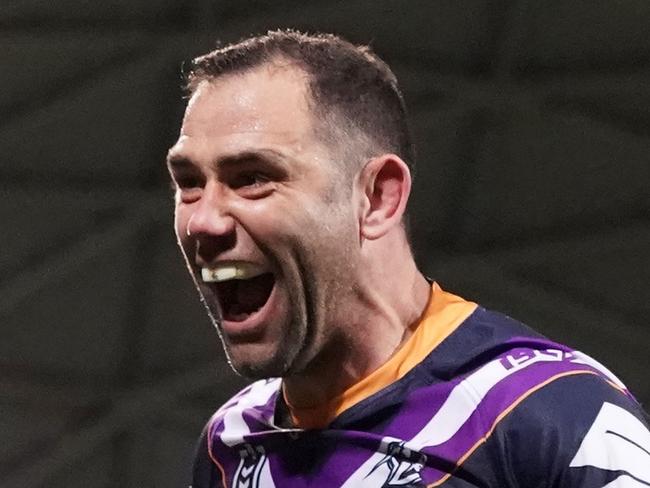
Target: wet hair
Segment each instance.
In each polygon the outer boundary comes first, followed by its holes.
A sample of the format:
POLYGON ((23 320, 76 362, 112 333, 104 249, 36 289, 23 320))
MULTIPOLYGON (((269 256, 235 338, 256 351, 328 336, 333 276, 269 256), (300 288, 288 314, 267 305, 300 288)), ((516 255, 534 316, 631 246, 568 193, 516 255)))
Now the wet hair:
POLYGON ((315 132, 328 144, 332 152, 343 159, 344 167, 355 171, 369 158, 386 153, 395 153, 411 167, 414 163, 414 151, 408 126, 404 101, 395 76, 387 64, 366 46, 357 46, 335 35, 329 34, 307 34, 292 30, 277 30, 224 46, 194 59, 187 77, 187 89, 191 95, 201 82, 213 80, 225 75, 242 73, 272 63, 287 62, 301 69, 307 76, 307 89, 309 108, 313 116, 315 132))

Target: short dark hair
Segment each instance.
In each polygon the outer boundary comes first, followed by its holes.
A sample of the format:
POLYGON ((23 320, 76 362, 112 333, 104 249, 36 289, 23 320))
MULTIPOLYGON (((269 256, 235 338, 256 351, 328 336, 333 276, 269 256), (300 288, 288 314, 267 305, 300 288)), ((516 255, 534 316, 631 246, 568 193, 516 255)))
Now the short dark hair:
POLYGON ((387 64, 376 55, 366 46, 357 46, 333 34, 306 34, 293 30, 275 30, 263 35, 247 38, 237 43, 226 45, 193 60, 191 69, 187 76, 187 88, 192 94, 202 81, 215 79, 223 75, 244 72, 278 60, 287 60, 294 63, 308 75, 308 90, 310 109, 317 123, 317 129, 325 129, 322 135, 343 148, 347 157, 354 157, 358 161, 387 152, 397 153, 411 167, 414 163, 414 151, 408 126, 404 101, 395 76, 387 64))

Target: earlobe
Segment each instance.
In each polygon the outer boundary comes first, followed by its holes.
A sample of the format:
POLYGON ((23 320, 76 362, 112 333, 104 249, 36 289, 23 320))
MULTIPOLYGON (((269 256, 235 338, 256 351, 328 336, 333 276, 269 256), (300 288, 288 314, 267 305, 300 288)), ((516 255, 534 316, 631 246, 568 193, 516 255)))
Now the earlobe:
POLYGON ((363 198, 362 213, 360 217, 360 229, 361 237, 370 240, 374 240, 380 238, 400 223, 405 210, 411 187, 411 180, 409 168, 403 160, 394 154, 387 154, 370 160, 362 170, 359 181, 363 190, 363 198))

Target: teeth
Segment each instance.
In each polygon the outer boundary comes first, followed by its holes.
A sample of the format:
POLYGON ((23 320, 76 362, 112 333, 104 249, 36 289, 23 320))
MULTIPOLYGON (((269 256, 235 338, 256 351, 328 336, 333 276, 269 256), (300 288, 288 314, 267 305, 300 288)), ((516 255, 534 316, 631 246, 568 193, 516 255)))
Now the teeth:
POLYGON ((256 266, 246 263, 238 263, 236 264, 221 265, 214 268, 202 268, 201 271, 202 280, 205 282, 220 282, 235 279, 248 279, 256 276, 262 274, 262 271, 256 266))

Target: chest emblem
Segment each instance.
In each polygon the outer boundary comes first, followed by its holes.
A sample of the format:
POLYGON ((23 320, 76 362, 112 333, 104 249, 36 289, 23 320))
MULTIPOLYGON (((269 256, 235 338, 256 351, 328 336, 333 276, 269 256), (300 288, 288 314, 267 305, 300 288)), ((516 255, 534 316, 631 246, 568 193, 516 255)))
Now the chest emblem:
POLYGON ((262 469, 267 461, 267 456, 262 446, 254 446, 246 443, 240 451, 241 460, 236 470, 233 481, 233 488, 257 488, 261 487, 260 483, 261 473, 262 469))
POLYGON ((404 442, 395 442, 388 443, 385 456, 375 465, 368 475, 369 476, 380 470, 385 472, 386 478, 381 488, 391 488, 395 487, 406 488, 416 488, 423 487, 424 484, 420 473, 426 462, 426 456, 421 453, 404 446, 404 442))

